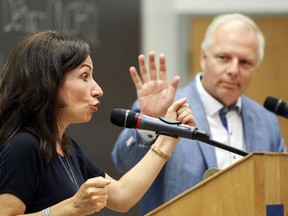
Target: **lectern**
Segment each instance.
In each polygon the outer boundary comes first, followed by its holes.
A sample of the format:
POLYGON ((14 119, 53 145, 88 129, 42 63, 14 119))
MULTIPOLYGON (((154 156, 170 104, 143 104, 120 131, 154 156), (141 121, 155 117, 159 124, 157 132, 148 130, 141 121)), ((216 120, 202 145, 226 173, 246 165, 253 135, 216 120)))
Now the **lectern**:
POLYGON ((147 214, 147 216, 229 216, 288 216, 288 153, 253 152, 246 156, 242 159, 225 169, 218 172, 164 204, 147 214))

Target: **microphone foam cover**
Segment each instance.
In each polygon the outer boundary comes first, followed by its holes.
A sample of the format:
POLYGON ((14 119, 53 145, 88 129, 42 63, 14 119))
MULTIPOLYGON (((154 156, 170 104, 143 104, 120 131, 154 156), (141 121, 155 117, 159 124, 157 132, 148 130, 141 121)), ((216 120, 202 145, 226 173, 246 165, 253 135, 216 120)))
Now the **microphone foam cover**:
POLYGON ((267 97, 264 103, 264 107, 270 111, 278 115, 282 115, 285 114, 286 103, 281 100, 274 97, 268 96, 270 97, 267 97))
POLYGON ((138 115, 139 114, 135 112, 130 110, 122 109, 116 108, 118 109, 113 109, 111 114, 110 119, 111 123, 112 123, 120 127, 133 128, 137 127, 136 126, 138 115))

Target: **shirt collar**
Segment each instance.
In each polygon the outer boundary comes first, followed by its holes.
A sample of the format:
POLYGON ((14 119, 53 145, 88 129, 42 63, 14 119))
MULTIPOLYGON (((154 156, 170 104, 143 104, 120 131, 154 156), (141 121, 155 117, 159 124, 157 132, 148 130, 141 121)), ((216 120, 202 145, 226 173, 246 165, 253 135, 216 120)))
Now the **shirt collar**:
MULTIPOLYGON (((222 104, 212 96, 205 90, 201 82, 201 77, 203 73, 198 73, 196 76, 196 87, 198 91, 205 110, 208 116, 213 116, 217 114, 218 114, 219 110, 223 108, 224 107, 223 104, 222 104)), ((238 108, 238 112, 240 115, 242 105, 242 101, 240 96, 237 100, 236 105, 238 108)))

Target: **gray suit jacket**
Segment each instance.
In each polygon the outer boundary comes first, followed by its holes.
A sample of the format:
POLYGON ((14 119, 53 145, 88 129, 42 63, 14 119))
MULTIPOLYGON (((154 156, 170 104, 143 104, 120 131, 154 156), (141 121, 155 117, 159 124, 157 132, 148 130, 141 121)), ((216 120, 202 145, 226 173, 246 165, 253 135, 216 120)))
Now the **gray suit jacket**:
MULTIPOLYGON (((172 154, 171 158, 166 164, 153 184, 141 201, 141 215, 146 213, 188 189, 201 181, 204 173, 209 168, 217 166, 215 147, 200 141, 182 138, 177 145, 172 154)), ((284 142, 281 135, 279 123, 275 115, 256 102, 242 95, 242 109, 241 113, 243 122, 246 150, 248 152, 259 151, 278 152, 286 151, 284 142)), ((126 172, 141 159, 150 147, 151 143, 142 143, 135 129, 124 129, 116 142, 112 154, 112 158, 117 169, 122 172, 126 172)), ((205 111, 198 92, 196 88, 196 81, 194 80, 184 87, 177 90, 176 99, 186 97, 196 121, 196 128, 210 133, 210 130, 205 111)), ((131 109, 139 111, 138 103, 136 101, 131 109)))

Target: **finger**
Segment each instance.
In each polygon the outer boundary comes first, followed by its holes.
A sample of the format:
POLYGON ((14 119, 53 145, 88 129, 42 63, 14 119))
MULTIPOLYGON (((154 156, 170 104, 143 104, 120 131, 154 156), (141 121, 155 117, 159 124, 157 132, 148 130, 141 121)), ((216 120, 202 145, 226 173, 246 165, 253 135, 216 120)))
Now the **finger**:
POLYGON ((159 59, 159 65, 160 79, 166 81, 167 79, 167 73, 166 62, 166 58, 164 54, 160 54, 159 59))
POLYGON ((184 122, 182 123, 190 126, 195 126, 196 125, 196 121, 193 115, 191 114, 188 115, 184 118, 182 122, 184 122))
POLYGON ((106 206, 108 204, 105 202, 97 202, 95 205, 95 212, 98 212, 106 206))
POLYGON ((88 179, 85 183, 84 181, 84 185, 87 187, 100 188, 104 188, 108 185, 110 184, 110 180, 106 179, 101 176, 97 177, 96 177, 88 179))
POLYGON ((183 114, 187 114, 191 113, 190 107, 188 103, 187 102, 183 104, 181 105, 183 106, 179 107, 179 109, 177 111, 178 116, 182 115, 181 114, 185 115, 183 114))
POLYGON ((155 62, 155 54, 154 52, 150 52, 149 55, 149 63, 150 79, 153 80, 157 80, 158 75, 157 74, 157 68, 155 62))
POLYGON ((149 79, 149 73, 148 75, 145 63, 145 57, 142 53, 140 56, 139 54, 138 60, 140 71, 142 77, 143 83, 147 82, 149 79))
POLYGON ((188 103, 183 104, 179 109, 178 108, 177 115, 178 115, 177 120, 182 122, 183 124, 187 124, 191 126, 194 126, 196 123, 194 116, 193 117, 192 112, 188 103))
POLYGON ((180 78, 179 76, 175 76, 172 81, 171 86, 168 90, 168 94, 171 95, 175 95, 176 93, 176 91, 178 87, 180 82, 180 78))
POLYGON ((135 67, 130 67, 130 69, 129 69, 131 77, 135 86, 137 90, 142 88, 142 84, 143 85, 141 80, 135 67))
POLYGON ((107 201, 108 199, 108 193, 102 194, 94 192, 95 193, 91 193, 91 199, 98 202, 102 202, 102 203, 107 201))
POLYGON ((191 126, 195 126, 196 122, 194 117, 191 112, 192 111, 185 111, 180 114, 178 116, 177 120, 181 122, 183 124, 187 124, 191 126))
POLYGON ((187 115, 182 115, 181 119, 178 119, 178 121, 179 121, 183 124, 189 125, 191 126, 195 126, 196 122, 192 114, 185 114, 187 115))
POLYGON ((171 84, 175 90, 176 89, 177 89, 179 85, 180 80, 180 76, 174 76, 171 84))
POLYGON ((107 200, 108 198, 108 191, 107 187, 103 188, 99 187, 94 187, 93 186, 86 188, 85 192, 86 196, 86 197, 90 197, 90 199, 94 202, 98 201, 103 202, 107 200))
POLYGON ((106 186, 110 184, 111 182, 111 181, 101 176, 97 176, 99 177, 95 177, 96 181, 105 187, 106 186))
POLYGON ((174 102, 168 109, 168 111, 177 112, 177 111, 182 105, 186 103, 187 99, 186 96, 185 98, 179 99, 174 102))
POLYGON ((191 110, 190 109, 190 107, 188 103, 186 101, 184 104, 183 103, 181 107, 179 107, 178 111, 179 113, 187 111, 191 110))

